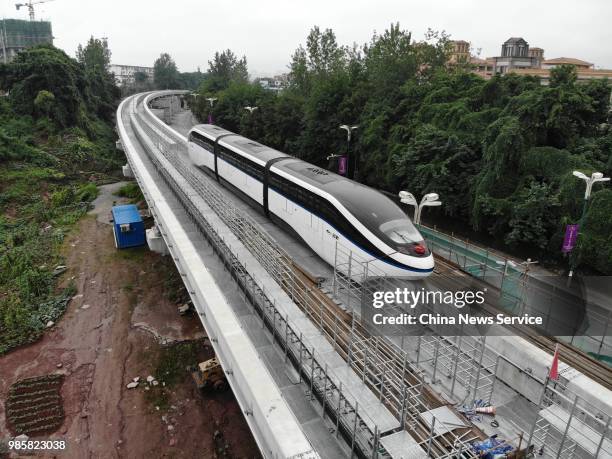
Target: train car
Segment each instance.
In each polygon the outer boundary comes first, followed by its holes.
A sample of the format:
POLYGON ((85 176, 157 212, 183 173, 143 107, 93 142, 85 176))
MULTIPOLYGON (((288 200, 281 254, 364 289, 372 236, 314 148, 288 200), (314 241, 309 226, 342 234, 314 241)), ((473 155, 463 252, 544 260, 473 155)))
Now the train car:
POLYGON ((433 257, 419 232, 402 210, 388 198, 378 191, 263 145, 214 125, 196 125, 189 133, 189 157, 196 166, 209 170, 218 180, 227 182, 260 205, 268 216, 274 216, 288 225, 327 263, 334 266, 337 243, 356 254, 359 259, 367 261, 373 272, 383 272, 387 276, 413 279, 425 277, 432 273, 434 265, 433 257))

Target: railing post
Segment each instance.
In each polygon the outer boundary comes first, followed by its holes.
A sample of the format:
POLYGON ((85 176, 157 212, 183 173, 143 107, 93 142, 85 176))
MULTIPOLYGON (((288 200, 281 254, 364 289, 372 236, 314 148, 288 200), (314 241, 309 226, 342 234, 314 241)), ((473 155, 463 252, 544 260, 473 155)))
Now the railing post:
POLYGON ((338 275, 337 271, 338 257, 338 241, 336 238, 335 243, 335 253, 334 264, 333 285, 333 297, 336 298, 337 294, 337 279, 338 275))
POLYGON ((351 278, 352 258, 352 251, 349 252, 348 267, 348 272, 347 277, 348 281, 347 290, 347 307, 352 310, 351 305, 351 298, 350 300, 352 282, 351 278))
POLYGON ((441 341, 441 337, 438 337, 437 341, 436 339, 436 344, 434 354, 434 365, 432 377, 432 384, 435 384, 436 382, 437 365, 438 361, 440 343, 441 341))
POLYGON ((299 365, 298 369, 299 377, 299 381, 300 385, 302 381, 302 366, 303 346, 304 348, 302 337, 303 339, 302 332, 300 332, 299 353, 299 365))
POLYGON ((564 432, 563 437, 560 444, 559 449, 556 456, 556 459, 559 459, 563 450, 563 447, 569 431, 570 427, 575 411, 578 399, 578 395, 576 395, 572 407, 566 428, 564 432))
POLYGON ((610 425, 611 417, 608 417, 605 427, 602 433, 601 439, 598 445, 598 447, 595 454, 595 459, 597 459, 602 448, 605 438, 606 433, 608 430, 610 425))
POLYGON ((351 459, 352 459, 354 451, 355 441, 356 437, 356 433, 358 417, 358 410, 359 404, 356 400, 355 405, 355 413, 353 429, 352 435, 351 446, 351 450, 350 455, 351 459))
POLYGON ((328 369, 328 365, 326 362, 325 366, 324 383, 323 397, 322 404, 322 418, 324 421, 325 417, 326 398, 327 396, 327 383, 328 369))
POLYGON ((375 425, 373 442, 372 453, 372 459, 376 459, 378 455, 377 454, 378 433, 378 427, 379 426, 375 425))
POLYGON ((341 409, 342 391, 343 384, 341 380, 339 384, 338 397, 338 403, 336 415, 336 438, 338 438, 339 432, 340 412, 341 409))
POLYGON ((436 420, 435 416, 432 416, 432 422, 430 431, 430 435, 428 440, 427 457, 431 457, 431 449, 433 438, 435 434, 435 424, 436 420))
POLYGON ((314 354, 315 350, 314 345, 311 352, 311 367, 310 388, 310 398, 311 402, 313 400, 314 380, 314 354))
POLYGON ((289 345, 288 328, 288 314, 286 314, 285 321, 285 355, 284 360, 286 364, 287 361, 289 345))
POLYGON ((400 423, 402 429, 404 429, 405 423, 405 412, 406 406, 407 392, 407 388, 405 384, 403 384, 403 392, 401 408, 400 423))
POLYGON ((458 361, 461 348, 462 340, 463 336, 462 335, 458 337, 457 350, 455 354, 455 358, 453 364, 453 372, 451 388, 451 396, 454 396, 454 391, 456 380, 457 369, 458 365, 458 361))
POLYGON ((478 365, 476 379, 474 386, 474 397, 473 401, 477 400, 477 394, 478 386, 482 369, 482 362, 484 357, 484 353, 486 348, 485 344, 486 342, 486 336, 482 336, 482 349, 479 360, 478 365))

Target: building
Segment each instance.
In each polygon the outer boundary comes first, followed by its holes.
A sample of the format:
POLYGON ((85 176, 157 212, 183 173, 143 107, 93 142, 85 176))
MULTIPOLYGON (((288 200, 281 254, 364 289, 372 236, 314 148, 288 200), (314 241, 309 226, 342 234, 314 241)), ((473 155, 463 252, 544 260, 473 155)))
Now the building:
POLYGON ((498 73, 503 74, 513 69, 536 68, 540 68, 542 63, 540 59, 543 57, 544 52, 541 48, 536 48, 536 52, 530 52, 529 45, 522 37, 512 37, 502 44, 501 55, 493 58, 493 73, 496 74, 498 73))
POLYGON ((288 74, 283 74, 281 75, 277 75, 273 77, 264 77, 257 79, 257 83, 258 82, 262 88, 273 91, 278 92, 282 91, 288 87, 288 74))
POLYGON ((0 62, 5 63, 11 62, 18 53, 30 47, 41 44, 53 44, 53 39, 51 22, 45 21, 36 21, 13 19, 2 19, 0 22, 0 62))
POLYGON ((583 70, 592 69, 594 68, 594 64, 579 59, 573 58, 559 57, 561 58, 557 58, 546 60, 544 60, 541 67, 544 69, 551 69, 563 65, 570 65, 576 67, 577 71, 583 70))
POLYGON ((449 63, 454 64, 461 64, 468 63, 473 57, 470 52, 470 48, 471 46, 469 42, 462 40, 455 40, 451 41, 452 49, 449 61, 449 63))
POLYGON ((532 58, 536 59, 537 62, 541 64, 544 60, 544 49, 537 47, 530 47, 529 50, 529 56, 532 58))
POLYGON ((521 37, 512 37, 502 44, 501 56, 483 59, 470 55, 471 44, 463 40, 452 41, 452 49, 449 59, 449 65, 459 65, 466 64, 470 66, 473 73, 477 74, 486 79, 490 78, 496 74, 512 73, 539 77, 543 84, 548 84, 550 77, 550 70, 561 65, 570 65, 575 67, 577 71, 577 81, 581 82, 593 79, 601 79, 605 78, 612 79, 612 70, 595 69, 594 64, 579 59, 563 57, 551 59, 545 59, 543 49, 538 47, 532 47, 521 37))
MULTIPOLYGON (((593 79, 607 79, 612 80, 612 70, 600 69, 595 69, 589 68, 585 69, 577 68, 577 82, 587 82, 593 79)), ((543 85, 547 85, 549 84, 551 68, 541 68, 539 69, 514 69, 509 72, 520 75, 529 76, 535 76, 539 77, 543 85)))
POLYGON ((135 75, 138 73, 142 73, 146 75, 148 80, 152 80, 154 75, 154 71, 153 67, 148 67, 128 65, 122 65, 112 64, 110 67, 110 72, 114 74, 117 85, 123 86, 135 83, 135 75))
POLYGON ((466 65, 472 67, 472 72, 481 76, 486 79, 490 78, 493 74, 494 63, 493 58, 482 59, 471 54, 471 45, 469 42, 462 40, 456 40, 451 42, 452 46, 452 50, 449 59, 449 65, 466 65))
POLYGON ((576 68, 577 82, 587 82, 593 79, 612 79, 612 70, 608 69, 595 69, 594 64, 575 58, 560 57, 558 58, 543 60, 540 68, 520 68, 512 69, 511 72, 521 75, 536 76, 540 78, 542 84, 547 85, 549 84, 551 70, 562 65, 568 65, 576 68))

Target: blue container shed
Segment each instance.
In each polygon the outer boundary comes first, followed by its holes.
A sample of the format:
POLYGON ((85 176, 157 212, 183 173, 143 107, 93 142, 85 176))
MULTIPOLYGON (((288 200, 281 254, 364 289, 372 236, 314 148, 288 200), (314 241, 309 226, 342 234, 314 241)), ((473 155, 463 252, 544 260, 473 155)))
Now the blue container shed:
POLYGON ((131 247, 141 246, 145 244, 145 230, 143 221, 136 205, 121 205, 112 207, 113 229, 116 247, 120 249, 131 247))

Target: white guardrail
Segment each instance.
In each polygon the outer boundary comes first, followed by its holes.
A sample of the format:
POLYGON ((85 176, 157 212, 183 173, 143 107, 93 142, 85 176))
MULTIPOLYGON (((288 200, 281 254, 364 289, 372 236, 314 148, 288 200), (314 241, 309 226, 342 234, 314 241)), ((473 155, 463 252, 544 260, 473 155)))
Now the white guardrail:
MULTIPOLYGON (((318 458, 295 417, 285 401, 279 389, 213 277, 198 254, 195 246, 145 165, 128 134, 123 114, 126 105, 143 96, 138 94, 123 100, 117 111, 117 128, 126 156, 156 222, 162 229, 162 235, 177 266, 185 275, 183 279, 202 323, 211 341, 217 357, 226 373, 231 387, 262 454, 269 458, 318 458)), ((166 92, 149 94, 144 100, 145 108, 150 96, 171 94, 166 92)))

